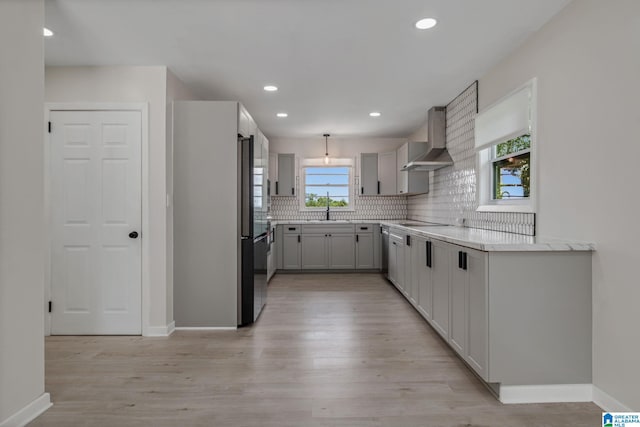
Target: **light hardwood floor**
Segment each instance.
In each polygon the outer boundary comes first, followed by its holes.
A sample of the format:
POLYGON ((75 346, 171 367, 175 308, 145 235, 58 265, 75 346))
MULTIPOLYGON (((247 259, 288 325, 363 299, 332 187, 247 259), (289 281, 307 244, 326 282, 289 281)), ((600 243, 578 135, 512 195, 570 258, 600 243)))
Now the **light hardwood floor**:
POLYGON ((377 274, 335 274, 287 275, 279 274, 270 283, 267 307, 255 326, 234 331, 193 332, 180 330, 167 338, 118 337, 50 337, 46 339, 46 390, 51 393, 54 406, 33 422, 31 426, 208 426, 323 427, 500 426, 519 427, 600 426, 601 409, 590 403, 517 405, 503 405, 497 401, 390 284, 377 274))

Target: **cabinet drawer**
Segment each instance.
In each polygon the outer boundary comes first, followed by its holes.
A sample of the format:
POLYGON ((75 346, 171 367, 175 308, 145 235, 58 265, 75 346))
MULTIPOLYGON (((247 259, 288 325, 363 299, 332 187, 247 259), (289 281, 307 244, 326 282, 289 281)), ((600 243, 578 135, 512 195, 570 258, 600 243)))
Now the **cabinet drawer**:
POLYGON ((374 225, 372 224, 355 224, 355 232, 359 234, 373 233, 374 225))
POLYGON ((328 225, 320 224, 303 224, 302 227, 302 233, 323 234, 332 234, 349 233, 353 234, 355 230, 354 224, 326 224, 328 225))
POLYGON ((284 234, 300 234, 301 230, 301 226, 299 225, 282 225, 284 234))

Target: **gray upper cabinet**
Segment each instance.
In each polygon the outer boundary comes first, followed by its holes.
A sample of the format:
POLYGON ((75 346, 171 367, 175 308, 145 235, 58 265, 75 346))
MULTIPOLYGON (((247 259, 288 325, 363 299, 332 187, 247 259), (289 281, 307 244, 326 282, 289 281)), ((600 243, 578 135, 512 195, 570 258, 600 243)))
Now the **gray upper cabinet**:
POLYGON ((377 154, 378 162, 378 181, 380 182, 379 193, 381 195, 393 195, 397 194, 397 159, 396 151, 390 151, 392 152, 380 153, 377 154))
POLYGON ((378 153, 362 153, 360 160, 360 195, 379 195, 378 163, 378 153))
POLYGON ((402 167, 410 161, 424 153, 427 144, 423 142, 407 142, 397 150, 397 185, 399 194, 420 194, 429 192, 429 171, 402 171, 402 167))
POLYGON ((403 144, 397 151, 396 165, 397 183, 397 194, 404 194, 408 193, 408 173, 401 170, 403 166, 407 163, 408 155, 408 144, 403 144))
POLYGON ((296 169, 295 164, 295 154, 278 154, 277 179, 275 191, 273 194, 281 196, 295 196, 296 169))

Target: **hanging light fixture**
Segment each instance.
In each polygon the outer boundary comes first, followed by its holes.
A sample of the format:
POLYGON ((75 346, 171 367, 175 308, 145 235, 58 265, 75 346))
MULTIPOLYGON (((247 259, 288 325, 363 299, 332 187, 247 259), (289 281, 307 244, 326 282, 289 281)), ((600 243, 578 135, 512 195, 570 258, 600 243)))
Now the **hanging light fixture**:
POLYGON ((323 134, 323 135, 325 138, 325 155, 324 162, 325 164, 329 164, 328 145, 328 137, 331 135, 327 133, 323 134))

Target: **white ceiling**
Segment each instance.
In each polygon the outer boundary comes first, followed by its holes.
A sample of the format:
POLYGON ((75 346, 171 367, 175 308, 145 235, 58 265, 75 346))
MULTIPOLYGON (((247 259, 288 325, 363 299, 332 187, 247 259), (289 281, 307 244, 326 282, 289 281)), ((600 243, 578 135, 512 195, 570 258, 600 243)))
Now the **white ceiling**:
POLYGON ((404 137, 408 135, 425 120, 427 109, 434 105, 445 105, 467 86, 480 77, 567 4, 569 0, 46 0, 46 24, 56 35, 45 42, 45 61, 47 65, 165 65, 205 100, 238 100, 245 104, 264 133, 270 137, 317 137, 328 131, 334 136, 404 137), (423 17, 435 17, 439 23, 434 29, 420 31, 414 28, 415 21, 423 17), (265 84, 278 85, 279 91, 269 94, 262 89, 265 84), (287 119, 276 118, 275 114, 282 111, 290 113, 287 119), (371 111, 381 111, 382 117, 370 118, 371 111))

